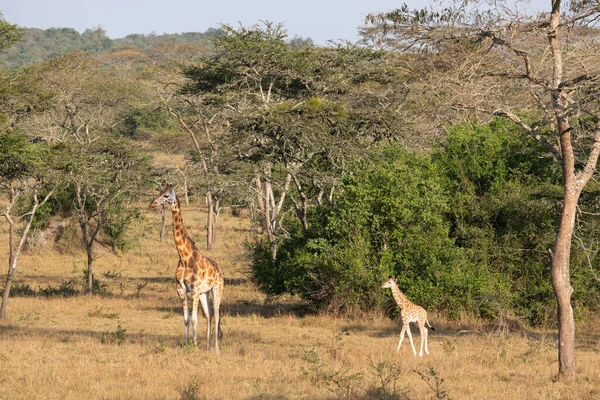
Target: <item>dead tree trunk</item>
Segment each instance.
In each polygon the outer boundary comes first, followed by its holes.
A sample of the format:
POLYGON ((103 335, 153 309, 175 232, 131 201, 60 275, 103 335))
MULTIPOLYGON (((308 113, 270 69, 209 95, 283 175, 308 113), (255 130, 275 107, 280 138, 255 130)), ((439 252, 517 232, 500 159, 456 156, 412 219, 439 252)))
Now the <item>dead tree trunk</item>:
POLYGON ((214 206, 212 192, 211 190, 207 190, 206 196, 207 206, 207 235, 206 239, 207 243, 207 250, 211 250, 212 248, 214 236, 214 206))

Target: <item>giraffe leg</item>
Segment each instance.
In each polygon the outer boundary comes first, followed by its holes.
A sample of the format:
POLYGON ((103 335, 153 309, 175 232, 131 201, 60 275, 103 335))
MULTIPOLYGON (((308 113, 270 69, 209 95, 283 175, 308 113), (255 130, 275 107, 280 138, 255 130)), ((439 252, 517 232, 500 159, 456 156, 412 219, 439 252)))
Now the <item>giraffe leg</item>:
POLYGON ((425 327, 425 323, 423 323, 423 329, 421 329, 421 337, 425 337, 425 340, 421 339, 421 349, 423 346, 423 342, 425 342, 425 354, 429 354, 429 348, 427 348, 427 341, 429 338, 429 332, 427 328, 425 327))
POLYGON ((219 339, 221 334, 220 327, 220 311, 221 295, 221 291, 217 287, 213 287, 213 310, 215 330, 215 350, 218 354, 219 350, 219 339))
POLYGON ((209 308, 208 301, 207 293, 203 293, 199 295, 199 299, 201 303, 202 307, 202 309, 206 318, 207 324, 207 350, 210 349, 210 337, 211 317, 211 313, 209 308))
POLYGON ((179 283, 177 287, 177 292, 182 302, 183 309, 183 313, 185 328, 185 344, 189 343, 188 342, 189 332, 189 325, 190 321, 188 312, 187 297, 186 288, 183 283, 179 283))
POLYGON ((413 352, 415 356, 417 355, 416 351, 412 337, 409 324, 407 324, 406 327, 407 327, 407 331, 410 342, 413 352))
POLYGON ((407 325, 403 325, 401 330, 399 342, 397 349, 397 352, 399 352, 402 342, 403 341, 406 330, 407 325))
POLYGON ((198 312, 198 306, 200 299, 202 295, 200 294, 195 293, 192 297, 192 315, 191 319, 193 332, 193 342, 196 347, 197 344, 197 334, 198 312))
POLYGON ((424 345, 425 345, 425 349, 427 354, 429 354, 427 347, 427 341, 426 343, 427 335, 427 330, 424 325, 424 321, 419 321, 419 328, 421 340, 421 345, 419 355, 420 358, 421 356, 422 358, 424 345))

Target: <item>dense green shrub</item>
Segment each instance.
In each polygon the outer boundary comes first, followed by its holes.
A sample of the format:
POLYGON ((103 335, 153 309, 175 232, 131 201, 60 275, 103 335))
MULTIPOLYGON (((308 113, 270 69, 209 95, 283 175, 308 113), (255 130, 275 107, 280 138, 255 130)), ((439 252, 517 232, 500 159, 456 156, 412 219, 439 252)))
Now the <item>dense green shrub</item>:
MULTIPOLYGON (((555 299, 549 275, 549 250, 552 246, 560 213, 562 194, 558 165, 537 144, 518 132, 514 126, 500 119, 484 126, 465 124, 450 128, 447 142, 429 155, 409 153, 397 146, 386 147, 376 156, 357 163, 342 185, 334 206, 315 210, 311 215, 311 227, 308 232, 292 228, 289 238, 280 243, 277 260, 272 262, 267 243, 258 243, 253 249, 253 269, 255 278, 266 292, 272 294, 293 293, 309 301, 314 308, 339 311, 362 310, 396 310, 391 296, 378 287, 388 275, 395 275, 401 288, 408 297, 427 308, 445 312, 453 318, 465 313, 488 318, 520 317, 534 324, 547 323, 555 318, 555 299)), ((592 273, 598 266, 593 256, 597 253, 598 224, 591 214, 582 213, 578 219, 578 240, 590 244, 587 252, 575 243, 572 255, 572 276, 576 314, 600 304, 600 288, 592 273)), ((582 197, 581 210, 594 211, 597 188, 593 184, 582 197)))
POLYGON ((337 310, 370 309, 377 307, 391 307, 390 295, 379 287, 388 275, 395 274, 408 296, 419 299, 424 306, 437 307, 442 301, 439 283, 449 280, 447 276, 458 255, 449 234, 450 226, 445 216, 449 209, 449 200, 442 177, 427 156, 408 153, 398 147, 389 147, 374 159, 358 164, 355 173, 345 180, 335 207, 319 209, 314 215, 309 232, 295 231, 290 239, 281 243, 276 263, 268 261, 268 252, 264 244, 256 245, 254 261, 255 275, 266 291, 275 294, 286 292, 294 293, 310 301, 314 307, 337 310))

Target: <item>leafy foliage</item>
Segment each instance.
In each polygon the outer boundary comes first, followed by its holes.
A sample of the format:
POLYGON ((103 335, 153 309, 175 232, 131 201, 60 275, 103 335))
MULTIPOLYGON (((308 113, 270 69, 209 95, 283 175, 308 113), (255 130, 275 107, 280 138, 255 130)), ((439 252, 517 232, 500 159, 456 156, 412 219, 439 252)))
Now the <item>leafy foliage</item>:
POLYGON ((23 134, 13 131, 8 131, 0 134, 0 176, 3 180, 10 181, 20 179, 35 173, 36 167, 39 160, 37 148, 31 144, 23 134))
MULTIPOLYGON (((450 127, 448 140, 441 149, 429 155, 408 152, 397 146, 384 148, 377 156, 355 164, 351 175, 346 178, 334 206, 317 210, 311 217, 312 227, 308 232, 292 231, 289 239, 281 243, 276 262, 268 260, 268 250, 261 242, 254 247, 254 277, 269 294, 294 293, 308 300, 315 308, 342 311, 361 309, 396 310, 390 295, 379 288, 387 275, 396 275, 401 289, 410 299, 427 308, 440 310, 455 318, 464 313, 502 320, 518 315, 537 325, 552 320, 555 301, 547 274, 549 259, 547 249, 552 246, 556 221, 560 213, 560 173, 540 146, 514 131, 513 125, 500 119, 484 126, 467 124, 450 127)), ((582 284, 578 306, 593 307, 597 305, 598 285, 582 283, 590 280, 590 271, 584 264, 574 268, 574 279, 582 284)), ((588 217, 585 226, 596 224, 588 217)), ((596 235, 587 230, 586 239, 596 235)))
POLYGON ((22 28, 18 28, 16 25, 8 23, 4 18, 0 11, 0 51, 4 50, 11 47, 14 43, 20 40, 24 33, 22 28))

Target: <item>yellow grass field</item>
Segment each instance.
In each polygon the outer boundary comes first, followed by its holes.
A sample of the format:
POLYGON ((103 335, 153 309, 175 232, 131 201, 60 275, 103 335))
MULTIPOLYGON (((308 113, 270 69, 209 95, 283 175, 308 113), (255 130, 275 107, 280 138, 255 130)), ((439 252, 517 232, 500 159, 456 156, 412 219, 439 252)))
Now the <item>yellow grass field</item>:
MULTIPOLYGON (((205 254, 218 262, 225 274, 226 284, 222 309, 223 336, 219 355, 205 349, 205 319, 199 317, 199 347, 185 346, 181 306, 175 290, 174 278, 177 256, 169 224, 164 242, 159 241, 160 215, 158 211, 143 210, 147 220, 138 229, 139 240, 134 249, 120 256, 99 247, 94 265, 95 276, 112 294, 107 296, 44 297, 11 297, 8 304, 8 317, 0 322, 0 399, 337 399, 596 399, 600 398, 600 326, 578 325, 577 382, 552 382, 557 369, 555 331, 528 331, 503 334, 474 322, 452 322, 433 314, 428 318, 437 331, 430 333, 429 356, 414 358, 407 337, 398 355, 396 351, 400 324, 380 315, 359 315, 343 318, 305 313, 297 299, 286 297, 269 304, 250 280, 244 244, 254 236, 248 220, 225 214, 220 217, 215 250, 205 254)), ((66 256, 45 248, 36 248, 21 255, 15 284, 30 284, 32 289, 56 287, 72 279, 80 289, 85 263, 84 252, 66 256)), ((205 209, 194 203, 182 206, 184 223, 202 251, 205 247, 205 209)), ((0 276, 5 279, 8 257, 7 222, 0 222, 0 259, 4 260, 0 276)), ((418 329, 412 327, 413 335, 419 345, 418 329)))

